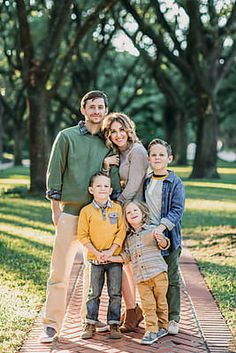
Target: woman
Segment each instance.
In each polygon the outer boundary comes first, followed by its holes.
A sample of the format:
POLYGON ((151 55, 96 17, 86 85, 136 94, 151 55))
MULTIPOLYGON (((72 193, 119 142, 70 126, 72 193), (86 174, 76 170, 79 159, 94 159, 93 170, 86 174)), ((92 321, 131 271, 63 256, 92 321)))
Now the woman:
MULTIPOLYGON (((127 201, 135 199, 142 200, 143 198, 143 184, 148 166, 147 153, 144 147, 136 135, 134 122, 126 115, 122 113, 111 113, 104 119, 103 126, 104 134, 107 146, 113 150, 116 154, 110 157, 105 158, 103 166, 104 166, 104 171, 109 172, 111 165, 115 165, 119 166, 119 172, 122 191, 117 200, 123 204, 127 201)), ((124 268, 122 280, 122 292, 126 307, 126 311, 123 324, 121 327, 121 332, 130 332, 135 330, 135 329, 143 319, 142 312, 138 305, 136 303, 136 290, 131 265, 124 265, 124 268)))

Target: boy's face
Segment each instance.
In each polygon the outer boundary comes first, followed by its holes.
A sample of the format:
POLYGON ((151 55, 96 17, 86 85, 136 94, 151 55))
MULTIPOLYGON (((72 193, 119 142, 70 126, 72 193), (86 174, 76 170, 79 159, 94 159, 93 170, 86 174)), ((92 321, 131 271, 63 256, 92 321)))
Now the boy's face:
POLYGON ((173 160, 173 156, 172 155, 168 156, 167 150, 165 146, 158 144, 151 146, 148 159, 155 174, 163 175, 167 173, 167 167, 169 163, 173 160))
POLYGON ((91 124, 97 125, 101 124, 104 118, 108 111, 107 107, 105 105, 104 99, 99 97, 97 98, 91 99, 86 101, 85 106, 86 107, 81 107, 81 113, 85 116, 85 120, 91 124))
POLYGON ((93 196, 95 201, 99 203, 105 203, 108 199, 112 192, 112 190, 110 178, 109 178, 105 176, 96 176, 93 182, 92 186, 89 187, 89 191, 93 196))
POLYGON ((125 213, 126 219, 129 224, 135 229, 139 228, 142 224, 143 223, 142 218, 142 212, 138 206, 135 203, 131 202, 126 208, 125 213))

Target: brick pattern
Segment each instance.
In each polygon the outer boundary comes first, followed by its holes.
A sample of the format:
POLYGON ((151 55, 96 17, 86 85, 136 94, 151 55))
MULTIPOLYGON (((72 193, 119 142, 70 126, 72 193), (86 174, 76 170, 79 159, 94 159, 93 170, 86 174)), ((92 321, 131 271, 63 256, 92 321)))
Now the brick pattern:
MULTIPOLYGON (((116 340, 109 339, 107 333, 97 333, 92 340, 81 340, 80 335, 82 331, 80 316, 80 310, 82 294, 82 278, 83 268, 80 257, 77 257, 72 271, 69 293, 68 296, 68 304, 67 311, 61 333, 60 338, 51 344, 40 344, 38 340, 42 327, 41 316, 38 317, 33 328, 19 353, 75 353, 79 352, 84 353, 149 353, 207 353, 226 353, 235 352, 230 346, 232 339, 230 332, 198 269, 197 265, 188 250, 184 249, 181 259, 181 270, 183 278, 183 282, 181 290, 181 301, 182 309, 181 313, 180 332, 177 336, 167 335, 151 346, 141 346, 139 342, 144 332, 144 323, 141 324, 137 332, 124 335, 122 339, 116 340)), ((106 311, 108 300, 106 289, 104 288, 100 306, 100 319, 106 323, 106 311)))

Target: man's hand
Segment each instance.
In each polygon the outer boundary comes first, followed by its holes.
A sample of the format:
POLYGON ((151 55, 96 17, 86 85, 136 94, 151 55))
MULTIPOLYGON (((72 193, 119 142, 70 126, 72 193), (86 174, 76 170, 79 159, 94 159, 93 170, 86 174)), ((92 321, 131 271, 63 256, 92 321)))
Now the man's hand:
POLYGON ((60 208, 60 202, 56 200, 51 200, 52 217, 52 219, 54 226, 57 226, 59 219, 60 216, 62 212, 60 208))

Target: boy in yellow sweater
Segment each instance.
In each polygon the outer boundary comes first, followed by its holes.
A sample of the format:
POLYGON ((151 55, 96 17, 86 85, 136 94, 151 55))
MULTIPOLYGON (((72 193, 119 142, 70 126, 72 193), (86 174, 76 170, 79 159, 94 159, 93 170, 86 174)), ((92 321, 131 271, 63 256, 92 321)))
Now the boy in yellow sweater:
POLYGON ((78 239, 88 250, 87 258, 90 263, 90 287, 86 306, 87 306, 86 324, 83 332, 80 338, 87 339, 92 338, 95 333, 95 324, 98 319, 99 304, 106 274, 109 302, 107 316, 107 322, 110 326, 110 338, 122 338, 119 328, 122 294, 121 290, 122 286, 122 264, 109 262, 108 258, 113 255, 119 255, 122 249, 122 245, 126 235, 125 228, 122 217, 122 210, 120 205, 115 203, 110 200, 110 196, 112 192, 111 181, 110 177, 101 172, 99 172, 92 176, 89 186, 89 191, 93 196, 93 201, 82 209, 80 213, 78 225, 78 239))

